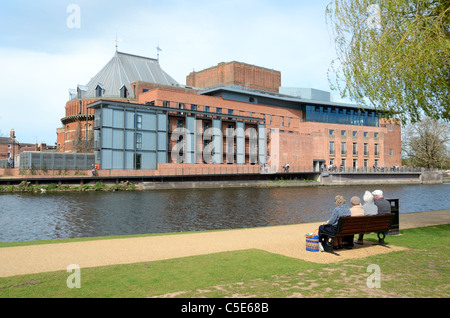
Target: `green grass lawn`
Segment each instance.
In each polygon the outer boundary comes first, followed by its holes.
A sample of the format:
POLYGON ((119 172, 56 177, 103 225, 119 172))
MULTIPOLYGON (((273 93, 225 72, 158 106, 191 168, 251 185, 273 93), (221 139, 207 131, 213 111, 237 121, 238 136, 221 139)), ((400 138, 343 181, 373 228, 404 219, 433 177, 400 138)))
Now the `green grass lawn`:
MULTIPOLYGON (((176 297, 239 298, 243 297, 258 298, 323 297, 389 297, 448 298, 450 294, 449 246, 450 240, 450 225, 441 225, 400 231, 402 235, 386 237, 386 243, 409 248, 408 250, 343 261, 338 263, 326 264, 317 264, 259 250, 252 250, 228 252, 127 265, 118 265, 81 269, 80 276, 81 288, 67 288, 67 280, 71 273, 63 271, 0 278, 0 298, 71 298, 176 297), (369 288, 367 283, 373 273, 367 269, 372 263, 380 268, 380 288, 369 288)), ((376 235, 369 235, 364 238, 376 241, 376 235)))

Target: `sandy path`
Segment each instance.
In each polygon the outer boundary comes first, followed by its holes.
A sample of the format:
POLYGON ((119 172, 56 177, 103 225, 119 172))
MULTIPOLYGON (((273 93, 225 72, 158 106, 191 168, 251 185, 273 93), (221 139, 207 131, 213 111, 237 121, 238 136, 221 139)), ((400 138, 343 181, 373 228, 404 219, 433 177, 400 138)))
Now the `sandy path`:
MULTIPOLYGON (((318 227, 319 223, 302 224, 212 232, 180 234, 146 237, 131 238, 65 243, 0 248, 0 277, 61 270, 67 270, 68 265, 77 264, 80 268, 118 264, 123 264, 166 259, 235 250, 241 250, 254 248, 319 263, 337 262, 346 259, 364 257, 379 253, 385 253, 404 249, 396 246, 385 247, 373 245, 369 242, 362 246, 357 245, 351 250, 338 250, 339 256, 328 253, 314 252, 307 252, 305 246, 305 234, 312 231, 318 227)), ((443 210, 429 212, 400 214, 400 229, 438 224, 450 223, 450 210, 443 210)))

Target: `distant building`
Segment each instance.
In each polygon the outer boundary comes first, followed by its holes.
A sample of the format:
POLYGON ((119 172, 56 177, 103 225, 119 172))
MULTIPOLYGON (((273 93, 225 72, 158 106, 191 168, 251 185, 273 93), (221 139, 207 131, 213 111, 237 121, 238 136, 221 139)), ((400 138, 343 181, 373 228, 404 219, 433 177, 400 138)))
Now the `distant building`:
POLYGON ((17 167, 17 158, 20 153, 27 151, 40 151, 55 150, 51 147, 49 147, 45 144, 40 144, 22 143, 17 140, 15 134, 15 130, 11 129, 10 133, 10 137, 0 137, 0 160, 7 160, 7 166, 10 168, 17 167))
POLYGON ((357 105, 333 102, 329 92, 310 88, 281 87, 281 74, 277 71, 239 62, 221 63, 214 67, 189 74, 186 79, 187 87, 178 84, 160 68, 157 60, 116 52, 115 58, 84 87, 79 86, 66 106, 66 116, 62 120, 64 127, 59 129, 58 141, 61 151, 70 152, 83 150, 90 143, 101 169, 134 170, 157 170, 160 164, 176 166, 180 164, 211 165, 263 165, 278 168, 289 162, 292 172, 296 169, 308 170, 331 166, 359 169, 364 167, 401 165, 400 125, 383 119, 381 114, 372 109, 361 110, 357 105), (87 125, 88 138, 84 138, 87 125))
POLYGON ((19 154, 20 147, 20 143, 16 140, 14 128, 10 132, 10 136, 8 137, 0 137, 0 159, 13 159, 15 155, 19 154))

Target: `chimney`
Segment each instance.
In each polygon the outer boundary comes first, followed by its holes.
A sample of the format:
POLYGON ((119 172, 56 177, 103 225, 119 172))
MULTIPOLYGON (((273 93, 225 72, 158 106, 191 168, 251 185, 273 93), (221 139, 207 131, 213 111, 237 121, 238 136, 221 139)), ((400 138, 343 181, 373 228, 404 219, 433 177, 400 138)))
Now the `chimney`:
POLYGON ((15 128, 11 129, 10 134, 10 138, 15 139, 15 133, 14 129, 15 128))

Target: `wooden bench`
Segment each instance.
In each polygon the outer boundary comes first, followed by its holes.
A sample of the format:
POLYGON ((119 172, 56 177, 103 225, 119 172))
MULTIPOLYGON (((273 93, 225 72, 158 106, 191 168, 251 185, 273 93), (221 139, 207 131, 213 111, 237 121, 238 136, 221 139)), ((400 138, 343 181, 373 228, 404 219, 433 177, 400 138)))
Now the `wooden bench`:
POLYGON ((327 233, 328 239, 324 241, 326 246, 324 246, 325 251, 332 252, 333 250, 333 245, 335 238, 353 235, 362 234, 377 233, 379 244, 384 245, 385 232, 387 232, 391 226, 394 214, 390 213, 378 215, 368 216, 353 216, 341 217, 338 222, 337 227, 337 232, 333 235, 328 235, 327 233))

